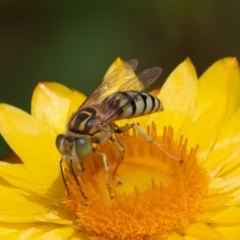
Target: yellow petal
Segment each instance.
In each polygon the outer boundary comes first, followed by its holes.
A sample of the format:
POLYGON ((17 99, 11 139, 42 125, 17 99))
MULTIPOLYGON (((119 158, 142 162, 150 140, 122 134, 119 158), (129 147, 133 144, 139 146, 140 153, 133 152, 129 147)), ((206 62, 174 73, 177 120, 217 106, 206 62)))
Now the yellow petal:
MULTIPOLYGON (((33 237, 34 228, 35 230, 37 227, 36 223, 9 223, 1 222, 0 229, 0 233, 1 239, 7 240, 18 239, 32 239, 30 238, 33 237)), ((44 228, 44 225, 41 226, 44 228)), ((50 224, 49 225, 50 227, 50 224)))
MULTIPOLYGON (((218 212, 223 211, 227 208, 226 206, 228 203, 230 199, 230 197, 226 197, 225 193, 221 195, 217 194, 218 192, 216 194, 209 192, 204 202, 204 211, 197 216, 196 217, 197 220, 202 221, 203 218, 204 220, 206 221, 217 214, 218 212), (204 218, 207 216, 209 218, 204 218)), ((211 189, 210 190, 211 192, 211 189)))
POLYGON ((213 228, 218 232, 225 238, 222 239, 231 240, 235 240, 240 239, 240 228, 239 224, 234 225, 224 224, 212 224, 211 227, 213 228))
POLYGON ((48 187, 52 185, 54 181, 58 178, 60 174, 59 167, 59 162, 60 156, 55 146, 55 141, 56 135, 53 131, 25 112, 14 107, 6 104, 0 104, 0 132, 9 145, 18 156, 23 160, 25 165, 32 175, 33 178, 37 178, 41 181, 43 186, 48 187))
POLYGON ((68 111, 72 95, 72 91, 64 86, 58 83, 45 82, 43 83, 39 83, 35 89, 32 98, 31 108, 32 116, 45 124, 49 127, 53 128, 58 134, 64 131, 67 120, 68 115, 68 111))
POLYGON ((32 194, 30 196, 24 191, 19 189, 2 186, 0 185, 1 198, 0 205, 1 212, 0 213, 0 217, 1 221, 6 222, 38 222, 36 221, 43 222, 50 222, 68 225, 72 224, 72 220, 71 215, 68 211, 63 208, 59 209, 59 207, 53 203, 47 198, 32 194))
POLYGON ((187 236, 189 236, 197 239, 198 240, 204 240, 208 239, 215 240, 222 240, 223 238, 220 234, 209 226, 209 225, 201 223, 197 223, 195 224, 190 224, 187 228, 185 232, 187 236))
MULTIPOLYGON (((198 83, 196 73, 194 67, 189 59, 187 59, 177 67, 168 78, 161 90, 158 96, 161 101, 163 102, 164 112, 153 115, 150 118, 150 122, 154 121, 160 130, 161 132, 164 126, 171 125, 174 129, 175 134, 178 138, 180 130, 184 123, 187 124, 193 120, 195 108, 195 102, 197 95, 198 87, 198 83)), ((180 133, 184 133, 183 131, 180 133)))
POLYGON ((240 224, 240 208, 238 207, 230 207, 224 211, 221 212, 210 219, 209 221, 213 223, 218 223, 235 224, 240 224))
POLYGON ((173 233, 168 236, 167 240, 185 240, 185 238, 180 235, 175 233, 174 231, 173 233))
POLYGON ((196 117, 199 116, 204 109, 209 107, 212 104, 224 93, 228 92, 227 96, 228 96, 227 100, 228 106, 226 114, 227 119, 236 109, 239 105, 240 99, 240 93, 239 95, 240 87, 240 74, 239 69, 238 62, 236 58, 225 58, 216 62, 201 76, 199 84, 199 93, 197 101, 196 113, 196 117))
POLYGON ((187 235, 184 235, 184 240, 199 240, 199 238, 194 238, 187 235))
POLYGON ((224 193, 232 191, 236 191, 235 190, 240 188, 240 176, 236 176, 238 177, 228 177, 214 178, 209 185, 209 188, 215 188, 220 189, 219 193, 224 193))
POLYGON ((231 198, 228 202, 228 205, 235 206, 240 204, 240 189, 236 190, 235 191, 231 193, 231 198))
POLYGON ((0 175, 9 183, 13 186, 25 190, 31 190, 31 189, 35 191, 37 189, 42 187, 40 186, 38 186, 36 181, 33 179, 28 170, 24 164, 8 164, 2 165, 1 163, 0 171, 0 175))
POLYGON ((202 111, 200 115, 195 122, 191 125, 189 125, 188 132, 189 130, 188 136, 189 146, 196 146, 198 143, 200 146, 198 151, 199 155, 198 157, 201 159, 206 159, 208 156, 210 151, 218 136, 224 122, 225 116, 225 110, 227 105, 226 100, 226 94, 223 94, 215 103, 206 108, 202 111))
POLYGON ((214 170, 217 166, 222 165, 222 166, 221 170, 217 172, 218 175, 227 173, 229 176, 234 175, 234 171, 238 171, 237 170, 240 163, 240 148, 239 150, 240 142, 240 123, 239 125, 240 119, 240 109, 239 109, 226 125, 224 125, 216 142, 213 149, 210 154, 204 166, 205 167, 210 170, 214 170), (228 171, 232 169, 233 171, 228 171))
POLYGON ((77 239, 86 239, 83 234, 76 231, 71 227, 63 227, 59 225, 48 223, 49 224, 35 223, 1 223, 0 229, 0 233, 1 239, 13 240, 14 239, 26 239, 33 240, 31 239, 37 240, 37 239, 41 240, 50 239, 58 240, 67 239, 76 239, 76 237, 78 237, 77 239))
POLYGON ((60 203, 63 196, 63 192, 62 179, 59 177, 55 182, 54 186, 50 189, 50 186, 47 186, 43 185, 42 181, 37 178, 38 177, 33 177, 28 170, 25 165, 21 164, 4 164, 6 165, 1 165, 0 170, 0 174, 8 183, 17 188, 30 192, 36 193, 40 195, 46 195, 52 199, 56 202, 60 203))
POLYGON ((40 236, 35 239, 38 240, 43 240, 49 239, 59 240, 68 239, 75 240, 73 239, 83 240, 87 239, 86 234, 79 232, 73 228, 71 227, 56 227, 58 228, 53 228, 50 230, 46 231, 46 233, 37 234, 40 236))

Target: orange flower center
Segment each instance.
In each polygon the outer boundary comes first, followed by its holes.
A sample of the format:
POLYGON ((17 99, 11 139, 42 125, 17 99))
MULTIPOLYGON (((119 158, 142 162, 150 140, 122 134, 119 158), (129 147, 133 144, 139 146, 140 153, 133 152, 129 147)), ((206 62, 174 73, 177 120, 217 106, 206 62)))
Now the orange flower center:
MULTIPOLYGON (((118 140, 122 143, 126 150, 124 159, 118 170, 117 175, 122 180, 122 185, 117 185, 113 177, 110 183, 114 193, 114 198, 110 199, 105 182, 105 174, 101 158, 97 156, 93 155, 85 161, 85 168, 82 177, 78 176, 79 186, 69 169, 65 169, 65 173, 70 194, 63 201, 73 214, 76 220, 75 227, 82 231, 86 231, 90 239, 111 239, 115 240, 126 239, 144 240, 167 236, 172 231, 182 231, 197 214, 201 212, 202 201, 206 195, 208 182, 208 177, 206 172, 197 162, 196 154, 197 147, 187 152, 187 141, 181 137, 178 143, 173 141, 173 130, 171 127, 165 128, 163 136, 157 136, 155 127, 152 124, 150 135, 169 153, 173 156, 181 157, 183 163, 174 160, 161 151, 154 144, 148 143, 140 136, 135 133, 118 136, 118 140), (79 188, 80 184, 82 191, 87 198, 84 198, 79 188)), ((98 150, 106 153, 110 163, 110 169, 113 170, 120 151, 110 143, 108 142, 98 147, 98 150)))

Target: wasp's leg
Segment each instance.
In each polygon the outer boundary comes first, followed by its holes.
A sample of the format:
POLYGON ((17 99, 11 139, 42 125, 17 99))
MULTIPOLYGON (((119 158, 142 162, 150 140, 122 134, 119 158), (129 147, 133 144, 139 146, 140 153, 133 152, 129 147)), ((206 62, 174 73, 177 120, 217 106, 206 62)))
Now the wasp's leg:
POLYGON ((66 189, 68 194, 69 197, 70 195, 70 193, 68 187, 66 183, 66 181, 63 171, 63 166, 62 165, 64 160, 62 157, 59 163, 60 163, 60 169, 62 178, 66 189))
POLYGON ((181 163, 182 163, 182 159, 173 156, 169 153, 159 144, 155 141, 154 141, 152 137, 147 134, 141 127, 135 124, 128 124, 124 126, 117 129, 116 133, 120 133, 129 130, 131 128, 135 129, 148 143, 152 143, 156 146, 167 156, 181 163))
POLYGON ((124 157, 125 152, 125 148, 123 146, 119 141, 112 137, 110 137, 109 140, 119 149, 120 153, 119 157, 118 158, 117 163, 114 169, 113 174, 113 175, 117 181, 117 185, 121 185, 122 183, 120 179, 118 178, 116 174, 119 166, 122 162, 124 157))
MULTIPOLYGON (((74 178, 74 179, 78 186, 82 195, 86 200, 87 198, 82 189, 78 180, 75 172, 73 166, 73 162, 71 158, 69 161, 64 159, 63 157, 60 161, 60 167, 62 178, 68 194, 68 196, 70 196, 70 192, 68 187, 66 181, 64 174, 63 167, 62 165, 64 160, 68 163, 69 163, 70 172, 71 172, 74 178)), ((77 165, 78 169, 81 169, 81 165, 79 164, 77 165)), ((82 171, 79 171, 81 172, 77 175, 81 176, 82 171)))
POLYGON ((110 185, 109 173, 110 171, 109 163, 105 154, 99 151, 96 151, 94 148, 94 153, 100 155, 102 158, 105 172, 106 178, 106 183, 107 189, 109 193, 111 199, 113 199, 113 195, 111 186, 110 185))
POLYGON ((116 124, 114 122, 114 125, 112 125, 112 130, 113 128, 114 133, 120 134, 125 132, 134 127, 131 126, 134 124, 127 124, 124 126, 120 127, 116 124))
MULTIPOLYGON (((81 186, 78 180, 75 172, 73 166, 73 162, 71 158, 69 162, 70 168, 70 169, 77 184, 83 197, 87 200, 87 198, 81 187, 81 186)), ((82 169, 82 163, 77 163, 77 168, 79 171, 77 175, 81 177, 83 167, 82 169)))

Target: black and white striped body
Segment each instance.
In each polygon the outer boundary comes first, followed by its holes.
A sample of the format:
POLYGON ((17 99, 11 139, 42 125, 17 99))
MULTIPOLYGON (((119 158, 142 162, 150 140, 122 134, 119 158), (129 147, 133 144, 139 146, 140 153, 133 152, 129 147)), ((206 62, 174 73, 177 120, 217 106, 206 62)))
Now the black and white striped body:
POLYGON ((108 104, 110 108, 119 108, 120 110, 113 119, 114 120, 119 120, 124 119, 133 118, 146 115, 163 110, 163 106, 161 102, 157 97, 145 92, 140 93, 137 95, 135 91, 123 91, 117 93, 119 97, 117 98, 115 97, 116 93, 114 93, 110 95, 105 99, 104 99, 103 103, 108 104), (135 94, 136 96, 137 97, 132 98, 135 94), (121 101, 119 101, 119 98, 121 98, 121 101), (123 106, 126 104, 126 107, 123 106), (128 100, 131 99, 130 101, 128 100), (120 104, 120 109, 119 107, 120 104))
POLYGON ((156 97, 148 93, 144 92, 140 93, 135 91, 124 91, 111 94, 104 99, 101 104, 97 104, 83 108, 79 111, 72 115, 68 125, 68 134, 72 136, 76 135, 84 135, 88 138, 93 142, 98 143, 103 142, 109 138, 111 134, 111 124, 116 120, 127 119, 145 115, 153 113, 158 111, 162 111, 163 107, 161 101, 156 97))

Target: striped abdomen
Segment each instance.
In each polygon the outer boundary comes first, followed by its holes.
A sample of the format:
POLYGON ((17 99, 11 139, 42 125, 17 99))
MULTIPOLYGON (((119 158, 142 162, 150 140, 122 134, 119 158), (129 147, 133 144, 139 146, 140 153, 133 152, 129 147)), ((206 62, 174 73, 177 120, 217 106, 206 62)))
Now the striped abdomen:
POLYGON ((123 119, 132 118, 149 114, 159 111, 163 111, 163 106, 159 99, 156 97, 148 93, 144 92, 143 92, 139 94, 135 97, 133 97, 138 92, 132 91, 124 91, 122 92, 114 93, 108 96, 104 101, 104 102, 109 104, 109 107, 116 109, 120 108, 119 112, 118 113, 114 119, 116 120, 123 119), (116 94, 118 94, 118 98, 116 98, 116 94), (126 107, 123 106, 126 104, 126 107), (125 103, 130 102, 127 104, 125 103))

